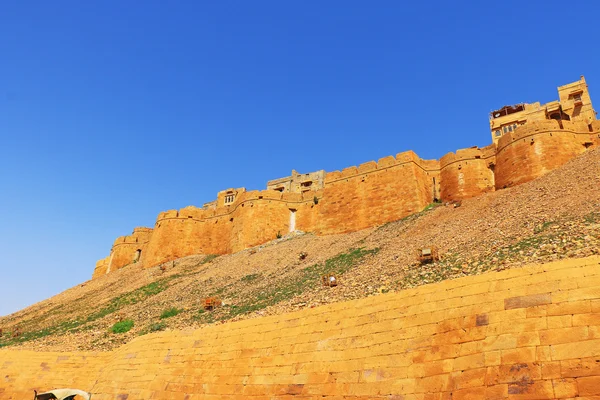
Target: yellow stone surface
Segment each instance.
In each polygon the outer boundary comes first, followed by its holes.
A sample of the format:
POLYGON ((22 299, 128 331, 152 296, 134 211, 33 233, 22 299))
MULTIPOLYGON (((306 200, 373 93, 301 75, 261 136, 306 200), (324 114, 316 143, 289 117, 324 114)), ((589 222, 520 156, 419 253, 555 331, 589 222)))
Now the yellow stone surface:
POLYGON ((163 332, 142 336, 116 350, 106 353, 55 353, 0 349, 0 399, 31 399, 32 391, 74 386, 92 392, 94 400, 123 399, 364 399, 546 399, 600 396, 600 256, 588 258, 567 260, 446 281, 413 289, 274 316, 204 327, 198 330, 163 332))

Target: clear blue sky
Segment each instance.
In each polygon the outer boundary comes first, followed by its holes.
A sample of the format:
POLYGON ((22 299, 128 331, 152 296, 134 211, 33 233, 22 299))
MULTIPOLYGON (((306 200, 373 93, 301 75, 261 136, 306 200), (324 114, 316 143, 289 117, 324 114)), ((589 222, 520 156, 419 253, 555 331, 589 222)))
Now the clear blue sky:
POLYGON ((488 112, 509 103, 557 100, 556 87, 586 76, 593 99, 600 103, 600 31, 595 21, 600 12, 599 2, 517 1, 492 2, 428 1, 211 1, 6 1, 0 2, 0 208, 4 215, 0 229, 0 315, 10 313, 91 278, 95 261, 108 255, 115 237, 130 234, 134 226, 153 226, 158 212, 212 201, 218 191, 232 186, 264 190, 267 180, 289 175, 290 171, 335 170, 411 149, 424 158, 436 158, 459 148, 489 144, 488 112))

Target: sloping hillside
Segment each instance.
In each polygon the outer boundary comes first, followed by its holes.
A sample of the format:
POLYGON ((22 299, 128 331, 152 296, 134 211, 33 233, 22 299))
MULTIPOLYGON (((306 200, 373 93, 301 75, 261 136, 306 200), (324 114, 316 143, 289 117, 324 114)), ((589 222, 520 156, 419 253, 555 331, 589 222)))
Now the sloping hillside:
POLYGON ((278 313, 346 299, 357 298, 490 270, 517 267, 526 263, 590 255, 600 251, 600 152, 595 150, 586 153, 536 181, 462 202, 460 206, 434 204, 422 212, 399 221, 354 233, 321 237, 310 234, 291 235, 252 249, 225 256, 196 255, 143 271, 135 264, 95 280, 86 282, 49 299, 0 319, 0 327, 4 332, 0 346, 20 346, 37 349, 68 350, 110 349, 149 331, 195 327, 204 324, 278 313), (424 266, 416 264, 415 249, 436 245, 444 257, 438 262, 424 266), (202 301, 206 296, 219 296, 224 302, 223 307, 211 312, 203 310, 202 301), (335 288, 322 287, 320 278, 323 273, 335 273, 341 283, 335 288), (113 333, 111 327, 119 320, 132 320, 133 328, 125 333, 113 333))

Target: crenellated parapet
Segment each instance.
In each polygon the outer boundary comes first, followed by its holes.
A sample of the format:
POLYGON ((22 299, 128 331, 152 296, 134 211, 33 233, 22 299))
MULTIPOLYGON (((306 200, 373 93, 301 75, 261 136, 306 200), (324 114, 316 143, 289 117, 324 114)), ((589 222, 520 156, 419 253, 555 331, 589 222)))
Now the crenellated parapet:
POLYGON ((136 262, 146 268, 193 254, 228 254, 267 242, 292 231, 299 230, 323 235, 350 232, 397 220, 422 210, 433 201, 457 201, 530 181, 561 165, 590 148, 600 146, 600 121, 596 121, 585 79, 576 82, 559 87, 560 100, 547 103, 524 103, 504 107, 492 113, 489 120, 494 143, 485 147, 472 147, 445 154, 440 160, 424 160, 411 150, 331 172, 321 170, 303 174, 292 170, 291 176, 268 181, 266 190, 247 190, 243 188, 231 188, 218 192, 216 198, 200 207, 191 206, 159 213, 153 228, 135 228, 131 235, 119 237, 114 243, 109 257, 97 262, 94 278, 136 262))
POLYGON ((122 236, 116 239, 113 245, 113 248, 118 246, 136 244, 140 244, 147 243, 153 230, 152 228, 142 227, 136 227, 133 231, 132 235, 122 236))
POLYGON ((316 232, 320 234, 330 234, 354 231, 396 220, 414 212, 420 211, 430 203, 439 197, 439 162, 435 160, 422 160, 414 151, 409 151, 381 158, 377 161, 370 161, 338 171, 328 172, 325 177, 325 184, 322 201, 318 213, 319 220, 316 225, 316 232))
POLYGON ((228 189, 219 193, 217 203, 213 208, 188 206, 179 210, 171 210, 159 213, 144 261, 145 268, 193 254, 224 254, 241 250, 274 239, 280 234, 284 234, 292 230, 313 230, 315 206, 322 196, 322 191, 309 191, 297 193, 271 190, 252 190, 252 191, 228 189), (226 205, 217 206, 224 203, 224 196, 232 192, 236 193, 233 201, 226 205))
POLYGON ((534 179, 564 164, 571 159, 598 144, 594 137, 597 131, 594 132, 596 125, 577 121, 543 120, 545 121, 535 121, 517 128, 514 132, 504 135, 499 139, 496 157, 495 178, 495 189, 501 189, 521 184, 534 179))
POLYGON ((146 247, 149 242, 153 232, 153 228, 141 227, 135 227, 131 235, 118 237, 114 242, 109 256, 104 259, 99 261, 94 272, 94 276, 98 276, 120 269, 127 265, 134 263, 142 263, 142 255, 145 251, 146 247))
POLYGON ((347 167, 340 171, 327 172, 325 175, 325 185, 332 184, 344 180, 357 177, 362 177, 369 174, 393 168, 402 167, 408 167, 415 166, 425 171, 434 173, 439 171, 439 161, 435 160, 424 160, 418 157, 416 153, 412 151, 408 151, 400 153, 395 156, 389 156, 381 158, 377 161, 369 161, 356 166, 347 167))
POLYGON ((455 153, 449 153, 443 156, 440 160, 441 198, 444 201, 455 201, 480 195, 487 192, 493 191, 495 187, 494 180, 494 171, 496 159, 494 145, 490 145, 482 148, 476 146, 465 149, 460 149, 455 153))

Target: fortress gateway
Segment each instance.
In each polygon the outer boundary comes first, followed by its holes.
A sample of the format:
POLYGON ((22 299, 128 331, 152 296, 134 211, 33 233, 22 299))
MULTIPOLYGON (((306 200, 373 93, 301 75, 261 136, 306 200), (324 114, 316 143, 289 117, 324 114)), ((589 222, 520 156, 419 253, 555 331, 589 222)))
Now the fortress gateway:
POLYGON ((423 160, 411 151, 331 172, 320 171, 304 174, 293 171, 291 176, 270 181, 264 191, 247 191, 243 188, 229 189, 219 192, 216 199, 200 208, 192 206, 160 213, 153 228, 135 228, 130 236, 119 237, 114 243, 109 256, 97 262, 93 279, 135 262, 150 267, 192 254, 224 254, 236 252, 274 239, 277 235, 299 230, 322 235, 350 232, 396 220, 420 211, 435 200, 454 201, 521 184, 536 178, 561 165, 591 147, 600 145, 600 122, 596 119, 585 79, 581 77, 578 81, 558 87, 559 100, 543 104, 537 103, 506 106, 490 114, 490 131, 493 143, 483 148, 474 147, 447 154, 439 160, 423 160))

